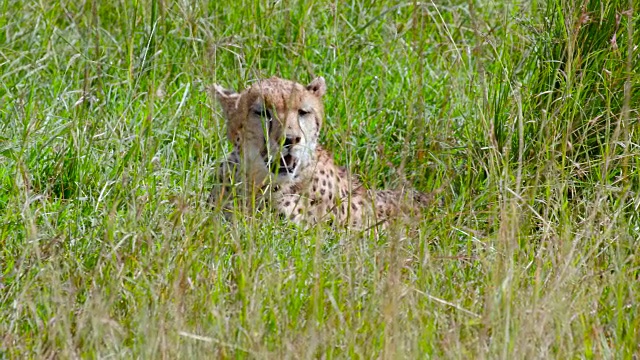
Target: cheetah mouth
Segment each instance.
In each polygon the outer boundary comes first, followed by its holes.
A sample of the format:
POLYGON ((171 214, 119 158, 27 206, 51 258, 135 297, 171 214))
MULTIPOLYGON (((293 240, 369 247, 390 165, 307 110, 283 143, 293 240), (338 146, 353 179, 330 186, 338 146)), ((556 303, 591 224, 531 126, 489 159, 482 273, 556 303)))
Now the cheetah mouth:
POLYGON ((293 173, 297 165, 297 160, 290 154, 288 154, 280 157, 278 162, 273 161, 270 165, 270 169, 273 174, 280 175, 285 175, 293 173))

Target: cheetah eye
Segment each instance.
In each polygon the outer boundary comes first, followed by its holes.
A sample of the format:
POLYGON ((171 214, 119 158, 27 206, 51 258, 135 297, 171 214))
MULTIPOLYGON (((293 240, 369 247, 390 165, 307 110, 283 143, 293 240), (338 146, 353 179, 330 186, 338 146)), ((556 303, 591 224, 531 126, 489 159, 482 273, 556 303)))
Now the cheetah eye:
POLYGON ((311 112, 303 109, 299 109, 298 111, 298 115, 302 117, 307 115, 311 112))
POLYGON ((253 114, 259 117, 264 118, 268 120, 271 120, 272 117, 270 111, 266 109, 255 109, 257 110, 253 110, 253 114))

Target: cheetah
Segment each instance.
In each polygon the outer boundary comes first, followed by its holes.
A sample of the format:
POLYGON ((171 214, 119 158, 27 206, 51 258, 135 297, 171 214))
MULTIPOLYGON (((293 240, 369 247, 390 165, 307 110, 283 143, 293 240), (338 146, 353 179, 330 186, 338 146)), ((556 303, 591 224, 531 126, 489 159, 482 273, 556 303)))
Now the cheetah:
POLYGON ((209 202, 226 210, 234 199, 249 207, 269 205, 279 214, 298 224, 314 224, 327 221, 359 229, 366 229, 396 217, 417 214, 430 203, 432 196, 412 190, 368 190, 344 168, 336 165, 331 154, 318 143, 324 116, 323 96, 327 89, 324 78, 318 76, 306 86, 284 79, 273 77, 255 83, 240 93, 215 85, 210 90, 221 105, 227 128, 227 135, 233 146, 233 150, 220 167, 216 175, 216 185, 211 192, 209 202))

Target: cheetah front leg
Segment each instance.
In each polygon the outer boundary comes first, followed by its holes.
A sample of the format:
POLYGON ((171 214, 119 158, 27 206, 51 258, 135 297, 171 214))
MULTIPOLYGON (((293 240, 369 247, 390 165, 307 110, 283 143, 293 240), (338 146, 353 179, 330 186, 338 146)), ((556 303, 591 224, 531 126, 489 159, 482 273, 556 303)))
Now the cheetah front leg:
POLYGON ((313 224, 317 223, 318 219, 310 210, 309 204, 305 196, 297 194, 280 194, 274 199, 273 203, 277 212, 283 217, 290 220, 298 225, 309 224, 313 224))

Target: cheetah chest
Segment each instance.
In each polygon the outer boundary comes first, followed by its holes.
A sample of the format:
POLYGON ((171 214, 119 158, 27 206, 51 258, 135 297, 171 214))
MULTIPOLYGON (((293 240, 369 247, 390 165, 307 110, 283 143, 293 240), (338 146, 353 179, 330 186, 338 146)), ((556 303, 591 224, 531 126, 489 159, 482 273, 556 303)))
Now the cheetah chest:
POLYGON ((346 176, 346 172, 340 167, 318 165, 308 180, 281 186, 275 186, 272 199, 275 208, 279 213, 297 223, 315 223, 326 221, 336 220, 341 223, 348 223, 359 224, 364 214, 368 210, 363 197, 354 193, 350 188, 350 183, 346 176))

